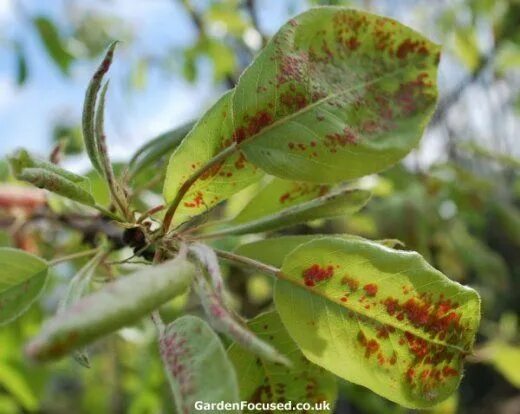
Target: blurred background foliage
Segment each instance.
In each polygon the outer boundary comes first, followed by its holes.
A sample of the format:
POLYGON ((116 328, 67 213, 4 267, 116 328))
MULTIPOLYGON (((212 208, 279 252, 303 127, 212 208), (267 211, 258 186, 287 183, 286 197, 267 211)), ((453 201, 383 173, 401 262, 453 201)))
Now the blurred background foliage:
MULTIPOLYGON (((311 6, 327 4, 346 5, 393 17, 419 30, 443 45, 439 106, 421 144, 404 162, 384 173, 361 180, 360 185, 373 189, 375 196, 362 212, 351 218, 314 222, 282 233, 335 233, 348 232, 375 239, 398 238, 406 249, 418 250, 427 260, 451 278, 477 288, 483 300, 483 320, 475 354, 471 356, 458 394, 430 412, 520 414, 520 335, 517 327, 520 304, 520 93, 520 1, 514 0, 366 0, 362 1, 230 0, 70 1, 0 0, 0 156, 21 145, 48 157, 53 146, 65 167, 87 172, 79 123, 83 90, 107 43, 116 38, 123 41, 112 73, 114 96, 109 101, 111 153, 124 164, 135 149, 153 136, 199 116, 223 91, 232 86, 243 68, 285 19, 311 6)), ((40 302, 15 323, 0 328, 0 414, 31 412, 54 413, 170 413, 172 407, 149 321, 125 329, 90 348, 91 368, 86 370, 70 359, 44 366, 31 365, 22 357, 22 344, 37 331, 45 316, 53 313, 67 281, 85 261, 79 260, 57 266, 40 302)), ((13 190, 33 191, 14 182, 4 161, 0 163, 0 245, 17 246, 49 258, 73 252, 94 240, 95 235, 81 224, 82 209, 57 197, 21 207, 4 200, 13 190)), ((225 268, 236 309, 248 317, 270 307, 271 281, 262 275, 245 273, 238 268, 225 268)), ((360 387, 344 382, 336 408, 337 413, 404 413, 409 412, 360 387)), ((133 177, 135 203, 145 208, 159 203, 163 166, 171 149, 166 148, 133 177)), ((171 320, 183 310, 198 313, 197 306, 189 294, 163 307, 163 318, 171 320)), ((253 192, 247 188, 213 214, 232 217, 253 192)), ((92 186, 99 204, 107 204, 107 190, 98 176, 91 172, 92 186)), ((231 248, 247 237, 221 240, 221 247, 231 248)), ((116 276, 108 267, 99 269, 98 281, 116 276)), ((133 265, 121 265, 115 271, 125 273, 133 265)))

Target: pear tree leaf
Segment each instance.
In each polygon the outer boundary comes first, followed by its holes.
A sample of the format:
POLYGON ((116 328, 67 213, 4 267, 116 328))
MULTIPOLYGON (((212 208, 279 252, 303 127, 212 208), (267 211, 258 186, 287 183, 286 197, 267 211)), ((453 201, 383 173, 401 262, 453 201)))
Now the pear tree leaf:
POLYGON ((429 265, 418 253, 393 250, 367 241, 327 237, 311 241, 298 247, 286 256, 276 283, 274 296, 276 308, 289 333, 309 360, 348 381, 365 386, 380 395, 405 407, 416 408, 430 407, 450 396, 456 389, 462 376, 463 358, 471 352, 480 318, 480 298, 475 291, 452 281, 429 265))
MULTIPOLYGON (((178 413, 193 413, 197 400, 206 403, 217 403, 222 401, 231 403, 239 401, 238 386, 235 371, 217 334, 202 319, 187 314, 169 324, 161 335, 159 340, 160 352, 170 384, 178 413)), ((215 412, 209 409, 204 412, 215 412)), ((229 410, 228 412, 239 412, 229 410)))
POLYGON ((411 29, 393 20, 363 12, 339 7, 320 7, 304 12, 284 25, 241 76, 236 87, 211 108, 172 155, 164 184, 164 197, 170 203, 188 178, 204 164, 224 151, 227 157, 203 173, 186 193, 180 204, 179 215, 191 207, 194 214, 217 203, 251 183, 258 174, 253 174, 255 166, 272 175, 287 179, 320 183, 333 183, 380 171, 400 160, 417 144, 434 109, 437 96, 436 73, 439 56, 439 47, 411 29))
MULTIPOLYGON (((286 256, 294 249, 303 244, 316 239, 330 237, 342 238, 348 240, 361 240, 370 241, 359 236, 348 234, 336 234, 332 235, 316 234, 308 235, 296 235, 276 237, 256 241, 244 244, 235 249, 235 253, 266 264, 277 267, 281 267, 286 256)), ((402 245, 402 242, 392 239, 384 239, 371 242, 381 244, 387 247, 392 248, 402 245)))
POLYGON ((280 364, 286 365, 290 364, 289 360, 270 344, 260 339, 238 320, 238 319, 227 307, 220 296, 212 290, 207 281, 202 277, 198 277, 197 290, 198 294, 211 326, 253 353, 269 361, 276 362, 280 364))
POLYGON ((98 291, 87 296, 78 301, 65 312, 57 314, 43 326, 42 330, 26 347, 26 354, 35 360, 42 361, 59 358, 67 353, 74 351, 101 337, 133 323, 174 297, 184 292, 191 281, 196 268, 187 260, 179 257, 156 266, 144 268, 108 284, 98 291))
POLYGON ((232 221, 236 224, 248 222, 276 213, 287 208, 316 198, 324 195, 328 193, 330 189, 329 185, 293 181, 280 179, 275 176, 271 181, 260 190, 249 202, 232 221))
MULTIPOLYGON (((272 311, 256 317, 248 322, 249 329, 261 339, 269 343, 274 347, 289 356, 291 364, 290 368, 263 359, 236 343, 232 344, 228 351, 229 357, 235 367, 240 386, 240 399, 256 403, 260 402, 269 403, 275 401, 289 401, 315 404, 324 401, 333 404, 337 397, 337 381, 335 376, 305 358, 294 341, 290 337, 276 312, 272 311)), ((323 410, 320 412, 330 412, 330 410, 323 410)))
POLYGON ((246 222, 238 224, 231 223, 231 225, 213 233, 208 228, 207 231, 214 236, 219 236, 231 234, 237 235, 251 233, 268 231, 290 226, 301 223, 319 219, 331 218, 354 213, 360 210, 370 199, 371 193, 365 190, 357 190, 343 189, 325 195, 303 203, 292 206, 275 213, 246 222))
POLYGON ((68 74, 70 66, 74 59, 74 57, 70 54, 61 38, 57 28, 52 21, 45 17, 40 16, 34 19, 34 24, 36 29, 49 57, 52 59, 64 74, 68 74))
POLYGON ((37 298, 45 285, 48 269, 48 265, 43 259, 21 250, 4 247, 0 247, 0 326, 12 321, 25 312, 37 298))

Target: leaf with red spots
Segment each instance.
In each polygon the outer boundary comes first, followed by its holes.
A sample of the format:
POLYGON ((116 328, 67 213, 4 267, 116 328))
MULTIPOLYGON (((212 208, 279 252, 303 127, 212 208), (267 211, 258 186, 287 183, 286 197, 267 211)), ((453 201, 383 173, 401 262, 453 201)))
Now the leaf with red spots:
POLYGON ((308 359, 347 380, 367 387, 386 398, 406 407, 421 408, 432 406, 452 394, 460 382, 464 357, 471 352, 480 318, 480 299, 475 291, 452 281, 431 266, 417 253, 393 250, 371 242, 360 240, 325 237, 304 244, 291 251, 285 259, 275 286, 275 305, 289 333, 308 359))
POLYGON ((25 312, 37 298, 44 286, 47 276, 48 266, 46 262, 38 257, 21 250, 4 247, 0 249, 0 326, 9 322, 15 319, 25 312))
POLYGON ((41 332, 26 346, 26 354, 35 360, 42 361, 57 359, 125 326, 138 322, 140 318, 148 314, 174 297, 184 292, 194 276, 195 266, 183 258, 177 258, 155 266, 148 266, 127 276, 121 277, 96 292, 82 298, 62 313, 58 314, 44 324, 41 332))
POLYGON ((183 214, 198 213, 224 199, 258 178, 253 165, 275 176, 293 180, 323 183, 333 183, 383 170, 404 157, 418 142, 433 111, 437 97, 436 74, 440 48, 413 30, 390 19, 359 11, 335 7, 320 7, 305 12, 285 24, 241 76, 235 89, 224 96, 194 128, 171 158, 165 182, 164 194, 167 201, 171 201, 184 182, 199 168, 231 145, 235 146, 226 160, 210 168, 193 186, 180 205, 183 214))
POLYGON ((208 234, 221 236, 231 234, 243 234, 268 231, 318 219, 332 218, 352 214, 360 210, 368 201, 371 195, 370 191, 362 190, 341 189, 303 203, 294 205, 277 212, 246 221, 237 223, 233 221, 228 226, 214 232, 207 228, 208 234))
POLYGON ((248 160, 273 175, 290 179, 314 182, 331 182, 358 177, 385 169, 402 158, 417 144, 432 113, 437 99, 436 72, 439 56, 439 47, 411 29, 393 20, 360 11, 334 7, 324 7, 306 11, 284 25, 241 77, 233 97, 233 116, 239 123, 259 113, 266 113, 271 122, 253 135, 247 133, 240 145, 248 160))
MULTIPOLYGON (((195 402, 200 401, 207 403, 217 403, 222 401, 231 403, 239 401, 238 386, 235 371, 217 334, 202 320, 196 317, 187 315, 180 318, 168 325, 159 340, 160 352, 173 394, 176 407, 176 412, 181 414, 194 412, 195 402)), ((230 413, 236 413, 236 410, 229 410, 230 413)), ((205 412, 210 412, 213 410, 201 410, 205 412)))
MULTIPOLYGON (((259 358, 248 350, 234 342, 228 350, 228 355, 235 367, 240 385, 240 398, 254 403, 280 401, 305 402, 313 404, 325 401, 332 403, 337 399, 337 388, 336 379, 333 375, 306 359, 289 335, 283 325, 278 314, 273 311, 260 315, 248 322, 248 326, 258 337, 267 342, 290 357, 291 364, 290 368, 259 358)), ((331 412, 325 410, 321 412, 331 412)))
MULTIPOLYGON (((230 108, 232 91, 229 91, 199 120, 191 131, 184 139, 171 156, 166 174, 163 192, 166 201, 171 202, 186 180, 209 161, 217 154, 232 143, 232 114, 230 108)), ((219 163, 204 173, 191 187, 182 200, 177 210, 176 223, 184 222, 190 217, 201 213, 227 198, 261 178, 263 173, 246 161, 241 152, 236 152, 222 162, 219 163)))
POLYGON ((233 223, 240 224, 252 221, 278 212, 292 206, 326 195, 330 190, 330 185, 325 185, 312 183, 292 181, 280 179, 275 177, 257 193, 233 220, 233 223))
MULTIPOLYGON (((300 235, 275 237, 243 244, 238 247, 235 251, 238 255, 245 256, 260 262, 277 267, 281 267, 284 259, 290 252, 299 246, 312 240, 327 237, 333 237, 342 238, 348 240, 367 240, 359 236, 346 234, 325 235, 315 234, 310 235, 300 235)), ((376 240, 372 243, 377 243, 392 248, 400 243, 392 239, 376 240)))

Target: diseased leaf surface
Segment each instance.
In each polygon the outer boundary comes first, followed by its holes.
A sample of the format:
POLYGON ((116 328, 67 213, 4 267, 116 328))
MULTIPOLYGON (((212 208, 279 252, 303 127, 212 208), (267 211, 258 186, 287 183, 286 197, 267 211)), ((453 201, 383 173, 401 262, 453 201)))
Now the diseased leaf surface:
MULTIPOLYGON (((228 354, 236 370, 240 386, 240 399, 252 402, 263 402, 290 401, 294 403, 301 402, 314 404, 323 401, 333 403, 337 396, 337 389, 336 378, 330 373, 306 359, 296 345, 287 332, 276 312, 271 312, 260 315, 248 322, 248 327, 261 339, 268 342, 282 353, 290 356, 291 367, 287 367, 264 360, 234 342, 228 350, 228 354)), ((322 412, 331 412, 323 410, 322 412)))
POLYGON ((47 277, 48 266, 46 262, 38 257, 21 250, 4 247, 0 249, 0 325, 10 322, 25 312, 36 299, 43 288, 47 277))
POLYGON ((239 400, 237 380, 233 367, 216 333, 202 320, 193 316, 183 316, 167 326, 159 341, 161 354, 174 397, 178 413, 195 413, 195 402, 216 403, 221 401, 230 402, 235 402, 239 400))
MULTIPOLYGON (((166 201, 171 202, 185 181, 213 157, 232 142, 231 137, 233 129, 231 120, 230 103, 233 91, 229 91, 203 116, 174 152, 171 157, 168 165, 163 192, 166 201)), ((254 166, 246 162, 242 153, 238 152, 202 175, 186 194, 177 211, 176 223, 184 222, 189 217, 200 213, 211 207, 261 178, 263 173, 254 166)))
POLYGON ((201 212, 205 206, 212 206, 257 179, 259 174, 251 164, 275 176, 293 180, 321 183, 330 183, 358 177, 385 169, 405 156, 417 143, 434 108, 436 97, 436 72, 439 56, 439 47, 409 28, 393 20, 354 10, 332 7, 322 7, 307 11, 285 24, 243 74, 234 90, 229 92, 206 114, 171 157, 164 189, 165 200, 171 201, 183 182, 199 167, 231 144, 237 144, 237 149, 229 159, 211 169, 196 182, 181 204, 183 214, 201 212))
POLYGON ((445 399, 456 389, 462 375, 462 360, 471 350, 480 318, 480 300, 476 292, 450 280, 432 267, 418 253, 395 251, 367 241, 332 238, 321 238, 302 245, 291 252, 284 260, 280 277, 275 286, 275 305, 284 324, 307 358, 348 381, 363 385, 375 392, 403 406, 418 408, 431 406, 445 399))
POLYGON ((213 233, 221 235, 228 234, 244 234, 258 232, 263 232, 294 225, 318 219, 332 218, 354 213, 361 209, 369 200, 371 193, 364 190, 351 190, 339 190, 309 201, 289 207, 278 212, 246 222, 235 225, 231 224, 228 228, 225 227, 220 231, 213 233))
POLYGON ((319 184, 293 181, 280 179, 275 177, 255 195, 233 220, 236 224, 248 222, 280 211, 287 208, 324 195, 329 192, 331 186, 319 184))

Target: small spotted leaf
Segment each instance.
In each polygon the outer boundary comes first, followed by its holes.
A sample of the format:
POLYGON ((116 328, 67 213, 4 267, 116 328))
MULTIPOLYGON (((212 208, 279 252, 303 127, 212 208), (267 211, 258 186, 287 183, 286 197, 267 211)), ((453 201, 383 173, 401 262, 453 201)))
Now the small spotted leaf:
MULTIPOLYGON (((202 320, 196 317, 187 315, 180 318, 168 325, 159 340, 160 352, 170 384, 178 413, 196 413, 195 402, 200 401, 206 403, 217 403, 222 401, 231 403, 239 401, 238 386, 235 371, 217 334, 202 320)), ((230 410, 225 412, 235 413, 239 411, 230 410)), ((214 412, 208 409, 203 412, 214 412)))
MULTIPOLYGON (((259 357, 234 342, 228 350, 228 354, 236 370, 240 386, 240 399, 255 403, 262 402, 287 401, 317 404, 323 401, 333 404, 337 397, 337 379, 330 373, 306 359, 298 347, 288 334, 276 312, 270 312, 258 316, 248 323, 248 327, 259 337, 290 357, 291 368, 276 364, 259 357)), ((323 414, 331 410, 322 410, 323 414)))
POLYGON ((13 320, 25 312, 37 298, 45 284, 48 270, 48 266, 46 262, 38 257, 21 250, 9 248, 0 248, 0 326, 13 320))
POLYGON ((311 241, 296 248, 285 259, 275 286, 275 304, 285 327, 308 359, 344 379, 364 386, 388 399, 406 407, 415 408, 429 407, 445 399, 455 391, 461 379, 464 357, 471 352, 480 318, 480 299, 475 291, 452 281, 432 267, 417 253, 398 251, 367 241, 327 237, 311 241))

